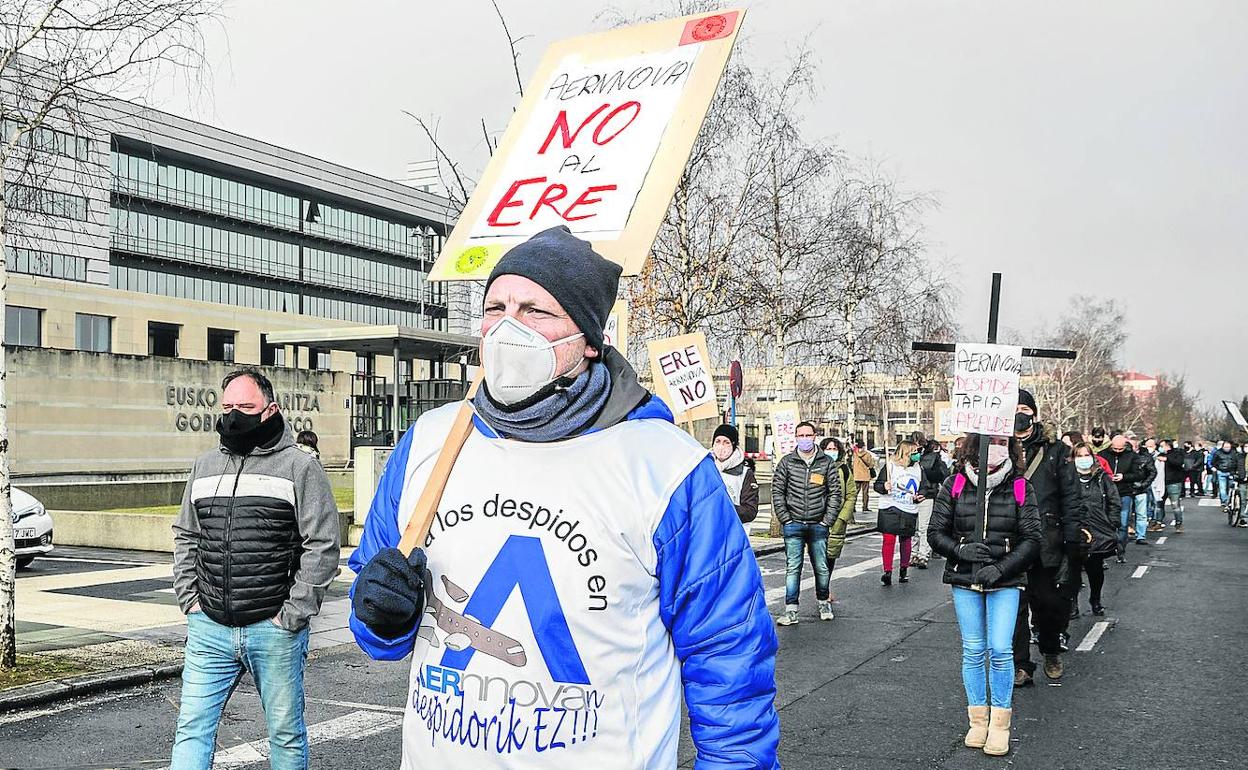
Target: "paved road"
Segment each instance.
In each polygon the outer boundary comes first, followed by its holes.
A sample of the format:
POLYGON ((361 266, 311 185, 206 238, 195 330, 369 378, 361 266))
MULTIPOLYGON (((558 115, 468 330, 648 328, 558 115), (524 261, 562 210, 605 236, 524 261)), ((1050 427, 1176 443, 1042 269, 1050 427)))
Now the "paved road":
MULTIPOLYGON (((913 583, 882 588, 877 580, 878 536, 851 541, 836 573, 836 621, 821 624, 813 616, 813 595, 804 594, 802 624, 781 630, 778 678, 783 767, 804 769, 989 768, 1147 768, 1151 770, 1242 767, 1248 750, 1243 721, 1248 694, 1243 673, 1248 665, 1248 530, 1230 530, 1217 507, 1189 505, 1187 532, 1153 546, 1132 548, 1126 565, 1112 568, 1103 601, 1110 612, 1098 637, 1090 616, 1074 621, 1072 646, 1095 639, 1087 651, 1069 653, 1067 677, 1017 693, 1015 748, 1009 760, 992 760, 960 746, 965 711, 959 676, 957 627, 938 568, 914 573, 913 583)), ((128 763, 163 767, 171 740, 179 688, 175 681, 0 717, 0 767, 31 768, 128 763)), ((314 766, 339 770, 398 767, 400 707, 405 690, 406 664, 376 664, 347 645, 317 650, 309 667, 308 690, 314 766)), ((263 767, 263 723, 254 689, 246 684, 231 701, 220 734, 219 767, 263 767)), ((777 554, 760 560, 774 610, 782 603, 783 558, 777 554)), ((681 764, 690 765, 692 753, 686 736, 681 764)))

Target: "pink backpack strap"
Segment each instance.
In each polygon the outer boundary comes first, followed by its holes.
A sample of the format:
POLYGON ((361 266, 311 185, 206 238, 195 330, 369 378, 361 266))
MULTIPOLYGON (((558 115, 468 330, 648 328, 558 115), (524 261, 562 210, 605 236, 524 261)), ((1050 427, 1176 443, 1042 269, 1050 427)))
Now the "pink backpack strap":
POLYGON ((1014 479, 1014 495, 1017 505, 1020 507, 1024 505, 1026 497, 1026 479, 1020 476, 1014 479))
POLYGON ((966 482, 966 476, 961 472, 959 472, 954 479, 951 490, 951 495, 953 499, 957 499, 964 490, 966 482))

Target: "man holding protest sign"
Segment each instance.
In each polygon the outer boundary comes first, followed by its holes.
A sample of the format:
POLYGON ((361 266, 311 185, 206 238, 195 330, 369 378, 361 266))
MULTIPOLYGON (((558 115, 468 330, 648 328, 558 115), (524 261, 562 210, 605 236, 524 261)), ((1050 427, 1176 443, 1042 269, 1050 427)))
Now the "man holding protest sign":
POLYGON ((451 471, 424 546, 405 557, 396 546, 450 431, 455 406, 429 411, 403 436, 386 467, 351 565, 356 572, 350 626, 361 648, 378 660, 413 659, 404 726, 404 768, 548 768, 573 766, 675 768, 680 730, 682 686, 699 767, 775 768, 779 725, 773 702, 776 640, 756 562, 715 463, 704 448, 673 425, 669 408, 642 387, 624 357, 602 342, 603 327, 619 286, 620 266, 597 255, 589 245, 560 226, 540 233, 506 253, 487 280, 482 329, 483 385, 472 401, 477 416, 451 471))

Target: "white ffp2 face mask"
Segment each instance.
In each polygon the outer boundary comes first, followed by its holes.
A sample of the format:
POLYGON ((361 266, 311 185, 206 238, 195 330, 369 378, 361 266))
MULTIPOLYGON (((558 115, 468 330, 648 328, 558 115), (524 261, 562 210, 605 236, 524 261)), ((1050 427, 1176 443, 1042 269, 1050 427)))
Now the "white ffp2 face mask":
POLYGON ((579 333, 551 342, 545 339, 541 334, 519 322, 511 316, 505 316, 493 325, 483 338, 482 349, 482 360, 490 396, 499 403, 509 406, 525 400, 562 375, 556 371, 557 362, 554 347, 585 336, 579 333))
POLYGON ((998 469, 1005 461, 1009 456, 1009 450, 1008 446, 999 444, 990 444, 988 448, 988 466, 990 470, 998 469))

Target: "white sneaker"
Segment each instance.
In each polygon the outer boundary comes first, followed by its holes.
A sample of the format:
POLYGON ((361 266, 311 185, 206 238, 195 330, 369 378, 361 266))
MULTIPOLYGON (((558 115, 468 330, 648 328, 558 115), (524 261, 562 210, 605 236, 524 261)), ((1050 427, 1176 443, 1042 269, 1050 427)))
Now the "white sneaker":
POLYGON ((818 603, 819 609, 819 617, 821 621, 830 621, 834 619, 834 615, 830 601, 823 601, 818 603))
POLYGON ((778 625, 784 626, 795 625, 799 623, 798 608, 794 605, 788 605, 783 615, 779 616, 776 621, 778 625))

